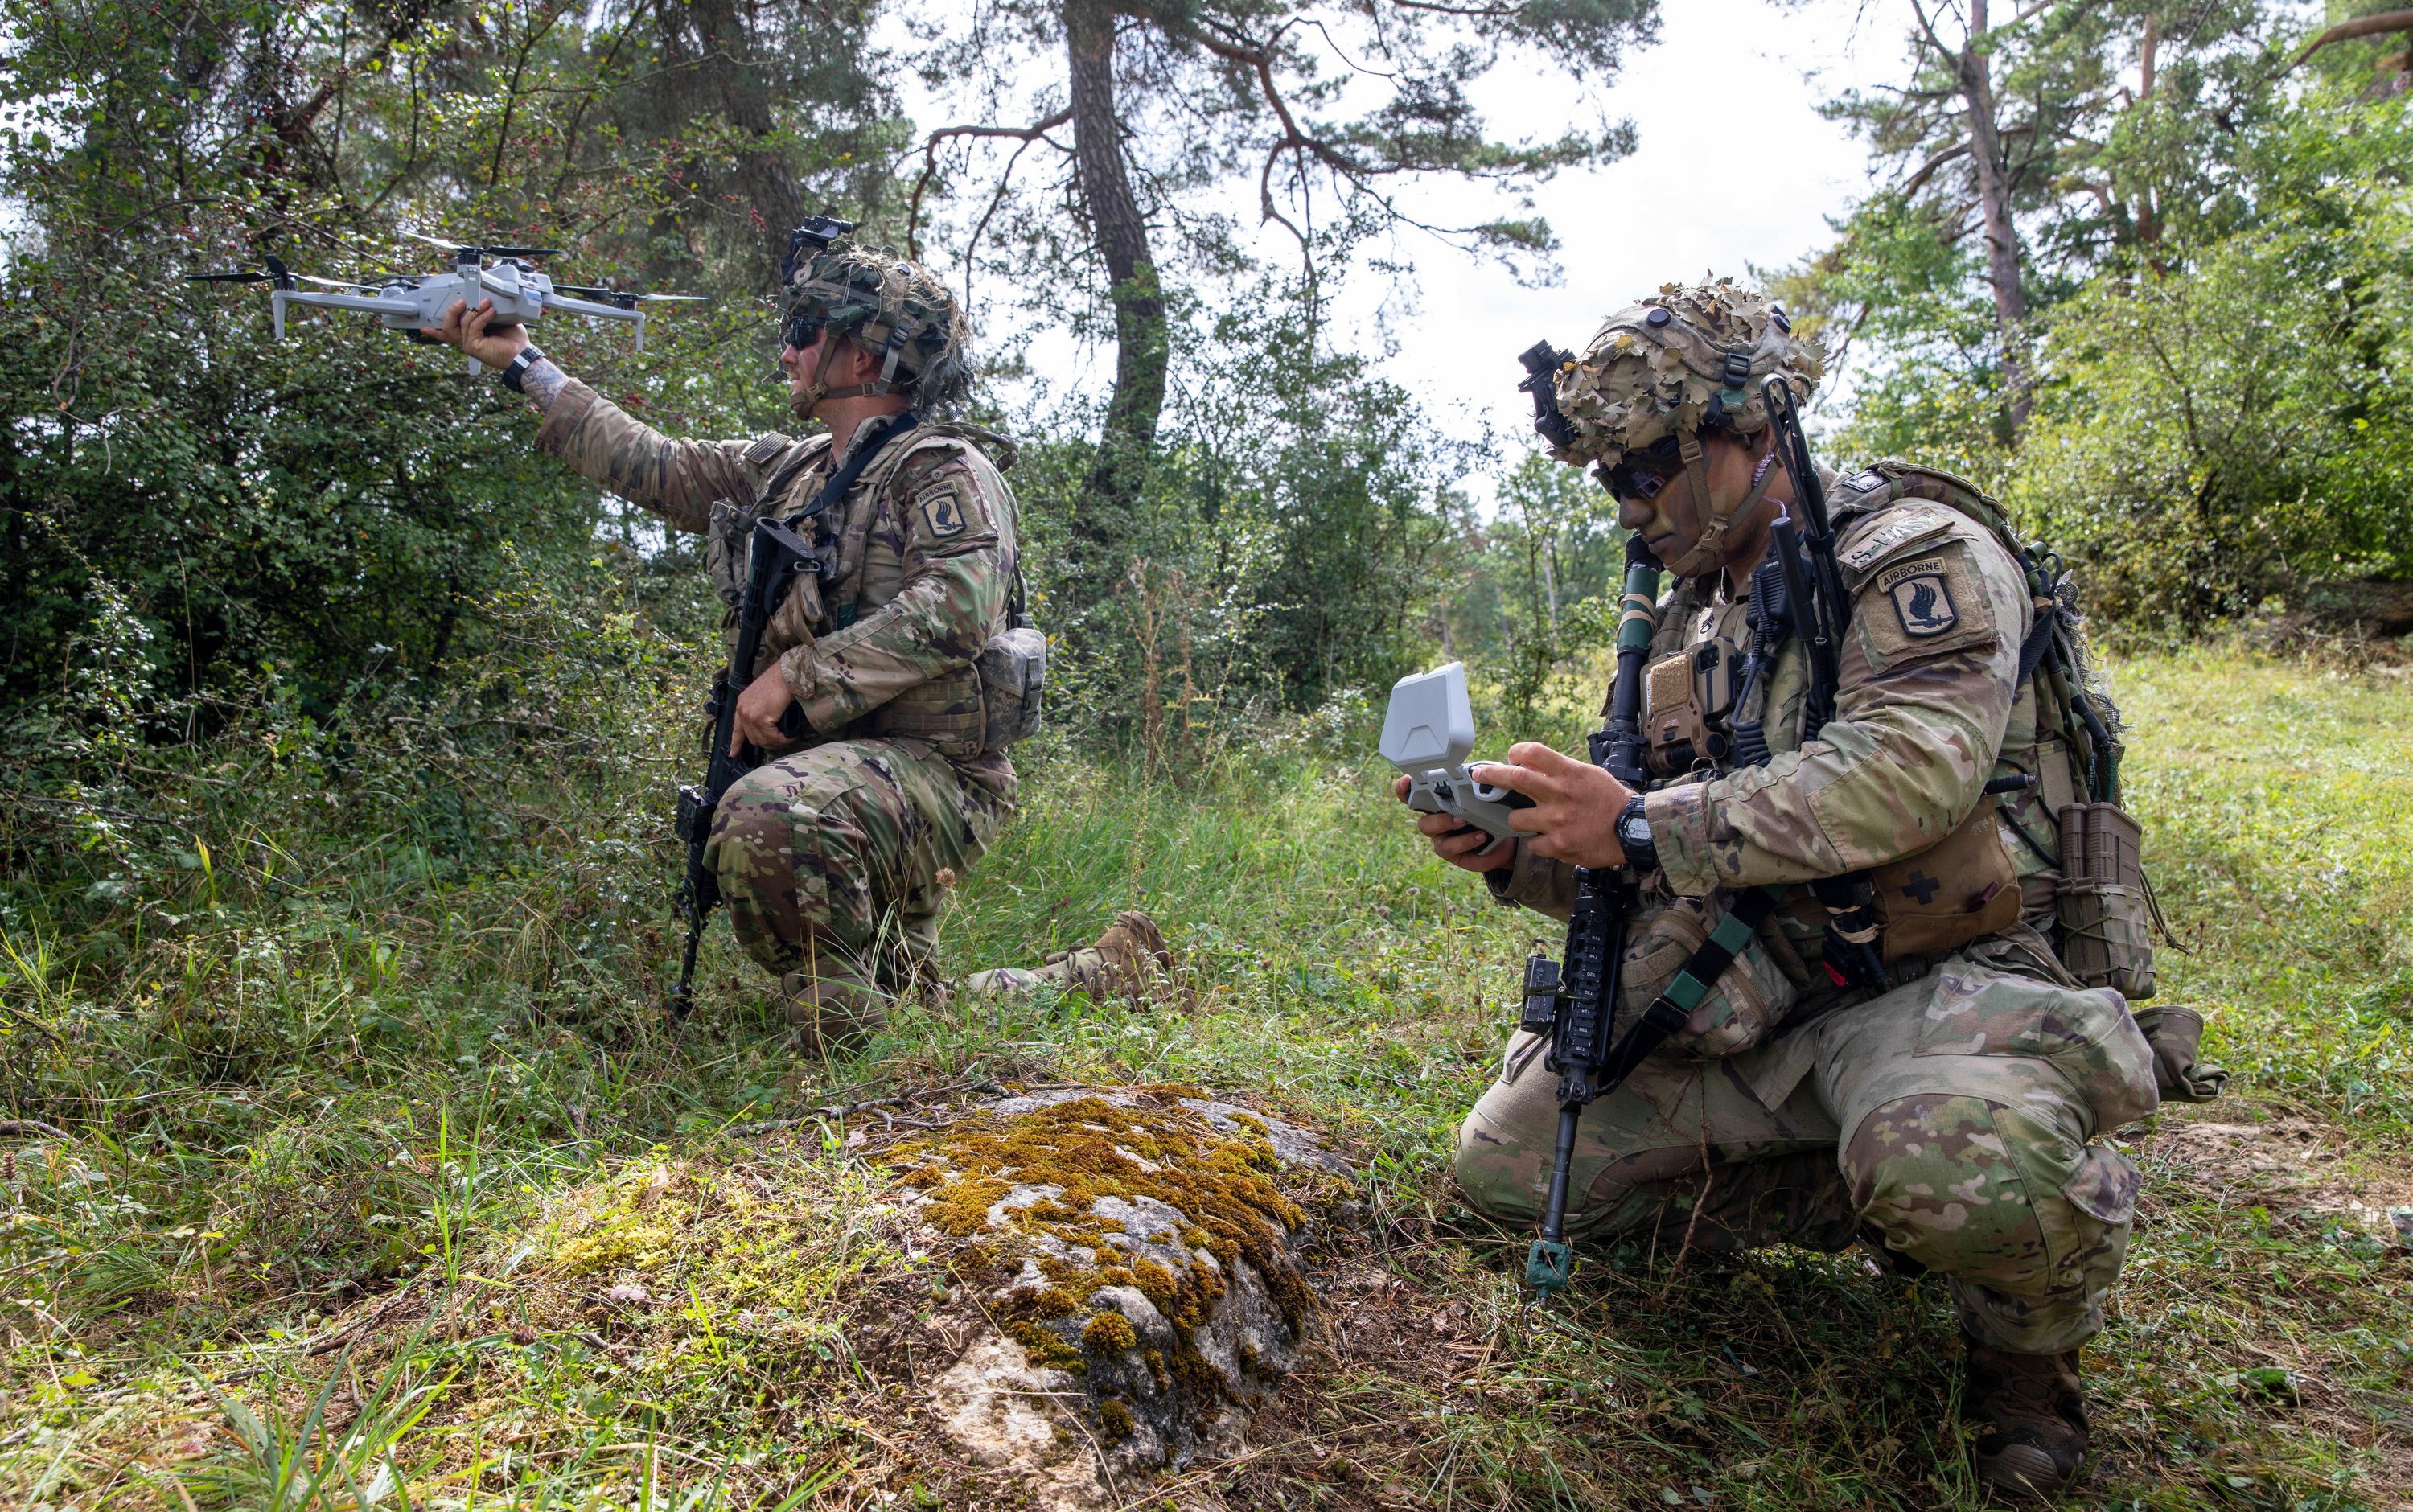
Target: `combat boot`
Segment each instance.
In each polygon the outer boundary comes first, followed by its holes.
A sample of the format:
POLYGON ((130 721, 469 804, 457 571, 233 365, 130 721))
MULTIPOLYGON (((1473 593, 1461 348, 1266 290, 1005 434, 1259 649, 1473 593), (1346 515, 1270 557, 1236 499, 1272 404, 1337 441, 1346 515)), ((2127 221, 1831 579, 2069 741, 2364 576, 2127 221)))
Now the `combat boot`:
POLYGON ((889 996, 825 958, 817 971, 791 971, 782 977, 772 1001, 794 1030, 797 1049, 807 1056, 851 1052, 886 1022, 889 996))
POLYGON ((1963 1422, 1979 1430, 1973 1452, 1976 1474, 1994 1492, 2016 1502, 2057 1501, 2075 1481, 2089 1445, 2089 1425, 2077 1348, 2049 1355, 2013 1354, 1967 1341, 1961 1409, 1963 1422))
POLYGON ((1070 953, 1073 983, 1097 999, 1118 994, 1141 1006, 1176 986, 1176 961, 1160 928, 1147 912, 1129 909, 1118 913, 1115 921, 1090 947, 1070 953))
POLYGON ((978 972, 964 980, 964 991, 972 996, 1022 997, 1046 986, 1059 992, 1081 991, 1099 1002, 1118 996, 1142 1008, 1180 994, 1180 983, 1176 960, 1156 923, 1143 911, 1125 910, 1092 945, 1052 955, 1038 968, 998 968, 978 972))

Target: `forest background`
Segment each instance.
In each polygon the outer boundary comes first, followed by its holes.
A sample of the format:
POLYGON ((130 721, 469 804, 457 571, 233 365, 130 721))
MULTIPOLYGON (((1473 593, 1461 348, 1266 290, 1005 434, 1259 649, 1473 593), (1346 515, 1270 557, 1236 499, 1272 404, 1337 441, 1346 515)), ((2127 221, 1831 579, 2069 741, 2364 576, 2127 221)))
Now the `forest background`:
MULTIPOLYGON (((1099 817, 1239 816, 1261 790, 1324 804, 1356 779, 1389 681, 1446 653, 1474 668, 1485 725, 1573 736, 1596 692, 1617 538, 1606 495, 1525 444, 1437 423, 1335 307, 1420 257, 1463 256, 1543 284, 1575 255, 1518 196, 1547 175, 1613 161, 1653 129, 1700 134, 1706 178, 1749 161, 1709 123, 1619 120, 1616 78, 1651 56, 1652 0, 1318 7, 1021 0, 934 15, 851 0, 361 0, 361 4, 0 0, 0 1093, 8 1114, 106 1149, 15 1210, 9 1273, 51 1326, 8 1333, 69 1400, 56 1352, 106 1320, 167 1319, 189 1344, 359 1293, 441 1253, 476 1180, 448 1154, 393 1169, 372 1149, 506 1075, 523 1136, 570 1147, 563 1181, 662 1134, 792 1101, 798 1085, 758 1048, 678 1086, 651 1013, 669 960, 667 794, 689 775, 718 624, 695 546, 532 453, 521 402, 360 319, 297 316, 295 340, 272 341, 261 297, 183 276, 279 259, 328 278, 437 266, 407 230, 566 247, 557 277, 711 296, 650 322, 643 355, 618 328, 552 318, 539 334, 566 366, 674 435, 736 437, 786 426, 768 291, 786 228, 825 208, 945 270, 996 333, 971 417, 1013 436, 1033 596, 1054 646, 1047 733, 1021 752, 1034 817, 970 914, 981 965, 1082 939, 1112 894, 1216 871, 1206 830, 1145 859, 1099 817), (1588 109, 1549 140, 1509 140, 1486 126, 1470 82, 1554 71, 1588 109), (1455 179, 1496 189, 1504 213, 1463 227, 1425 224, 1402 185, 1455 179), (1059 335, 1103 353, 1096 392, 1030 364, 1059 335)), ((2154 703, 2243 643, 2368 666, 2413 625, 2413 268, 2406 11, 2218 0, 2038 4, 1999 13, 1913 6, 1899 71, 1823 96, 1867 146, 1872 185, 1793 262, 1757 269, 1849 377, 1817 420, 1828 462, 1913 456, 1968 473, 2080 571, 2097 637, 2139 658, 2154 703)), ((2330 1109, 2366 1106, 2413 968, 2338 922, 2373 965, 2352 1023, 2288 1085, 2330 1109)), ((1206 904, 1176 940, 1234 983, 1265 970, 1238 897, 1206 904)), ((723 953, 706 1001, 747 1031, 754 998, 723 953)), ((1578 346, 1600 310, 1583 307, 1549 335, 1578 346)))

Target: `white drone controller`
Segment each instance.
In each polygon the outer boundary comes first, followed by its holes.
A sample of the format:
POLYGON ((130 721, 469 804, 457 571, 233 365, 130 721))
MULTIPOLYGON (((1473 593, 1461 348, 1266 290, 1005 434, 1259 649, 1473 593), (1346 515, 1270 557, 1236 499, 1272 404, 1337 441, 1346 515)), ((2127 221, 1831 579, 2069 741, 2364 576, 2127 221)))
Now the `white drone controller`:
MULTIPOLYGON (((377 314, 381 324, 417 339, 422 329, 441 328, 449 306, 457 300, 474 307, 481 298, 494 302, 490 328, 534 323, 548 308, 634 324, 636 348, 642 350, 646 304, 668 302, 703 302, 703 296, 624 292, 602 287, 558 286, 526 259, 556 254, 556 248, 458 246, 423 236, 415 238, 452 252, 456 264, 452 273, 423 275, 394 274, 374 282, 333 280, 292 274, 274 256, 263 257, 264 271, 189 274, 189 281, 269 283, 274 335, 283 339, 288 304, 377 314), (305 281, 332 292, 300 289, 305 281)), ((468 373, 481 371, 476 358, 467 359, 468 373)))
POLYGON ((1495 838, 1477 853, 1481 855, 1517 835, 1509 821, 1512 810, 1532 807, 1532 800, 1512 789, 1476 781, 1468 775, 1464 763, 1475 743, 1474 722, 1462 663, 1453 661, 1427 674, 1407 675, 1395 684, 1380 741, 1380 754, 1410 778, 1408 807, 1419 812, 1453 814, 1495 838))

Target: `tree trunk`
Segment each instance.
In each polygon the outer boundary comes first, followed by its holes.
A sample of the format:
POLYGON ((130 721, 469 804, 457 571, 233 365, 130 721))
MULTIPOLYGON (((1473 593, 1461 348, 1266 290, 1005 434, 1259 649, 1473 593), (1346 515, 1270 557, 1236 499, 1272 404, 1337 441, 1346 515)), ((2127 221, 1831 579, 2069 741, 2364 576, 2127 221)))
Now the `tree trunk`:
POLYGON ((1165 392, 1168 335, 1164 304, 1143 219, 1121 151, 1114 74, 1115 12, 1111 0, 1066 0, 1063 16, 1068 45, 1076 175, 1095 242, 1108 273, 1118 344, 1116 378, 1094 466, 1073 521, 1075 575, 1087 577, 1095 559, 1138 498, 1154 445, 1165 392))
POLYGON ((1988 252, 1988 275, 1996 312, 2010 425, 2014 438, 2025 429, 2031 408, 2031 382, 2025 340, 2027 317, 2017 230, 2012 212, 2010 185, 1996 120, 1990 61, 1981 45, 1987 26, 1987 0, 1970 0, 1968 40, 1955 61, 1967 114, 1972 162, 1988 252))
POLYGON ((757 260, 762 284, 767 287, 789 230, 807 218, 802 190, 791 155, 771 141, 778 126, 762 69, 752 63, 759 49, 734 0, 692 0, 682 7, 659 8, 666 28, 681 14, 696 33, 698 92, 717 96, 725 119, 744 137, 724 182, 736 201, 762 219, 763 230, 738 236, 739 244, 761 248, 757 260))

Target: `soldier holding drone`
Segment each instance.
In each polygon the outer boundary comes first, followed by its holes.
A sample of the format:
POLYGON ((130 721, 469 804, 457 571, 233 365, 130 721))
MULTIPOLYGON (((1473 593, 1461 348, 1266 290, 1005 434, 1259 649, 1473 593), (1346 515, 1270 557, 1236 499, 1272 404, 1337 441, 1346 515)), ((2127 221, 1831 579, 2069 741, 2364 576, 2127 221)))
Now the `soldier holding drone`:
MULTIPOLYGON (((927 974, 943 890, 992 844, 1013 812, 1017 780, 1004 747, 1036 724, 1036 677, 1005 632, 1028 625, 1017 556, 1011 444, 989 432, 942 420, 966 392, 970 330, 944 284, 923 266, 853 245, 849 223, 820 216, 793 233, 782 267, 782 368, 797 420, 822 422, 826 434, 719 441, 674 440, 641 422, 551 362, 491 294, 454 301, 427 334, 491 367, 544 414, 536 443, 587 478, 705 538, 708 571, 733 609, 746 595, 750 543, 768 520, 820 569, 800 574, 760 628, 757 653, 726 692, 727 755, 750 767, 722 791, 690 796, 701 868, 687 905, 697 922, 717 892, 748 955, 779 980, 776 1000, 811 1049, 846 1044, 879 1025, 892 998, 927 974)), ((1098 942, 1034 969, 981 972, 972 990, 1069 989, 1135 992, 1171 967, 1162 935, 1145 914, 1127 911, 1098 942)))

